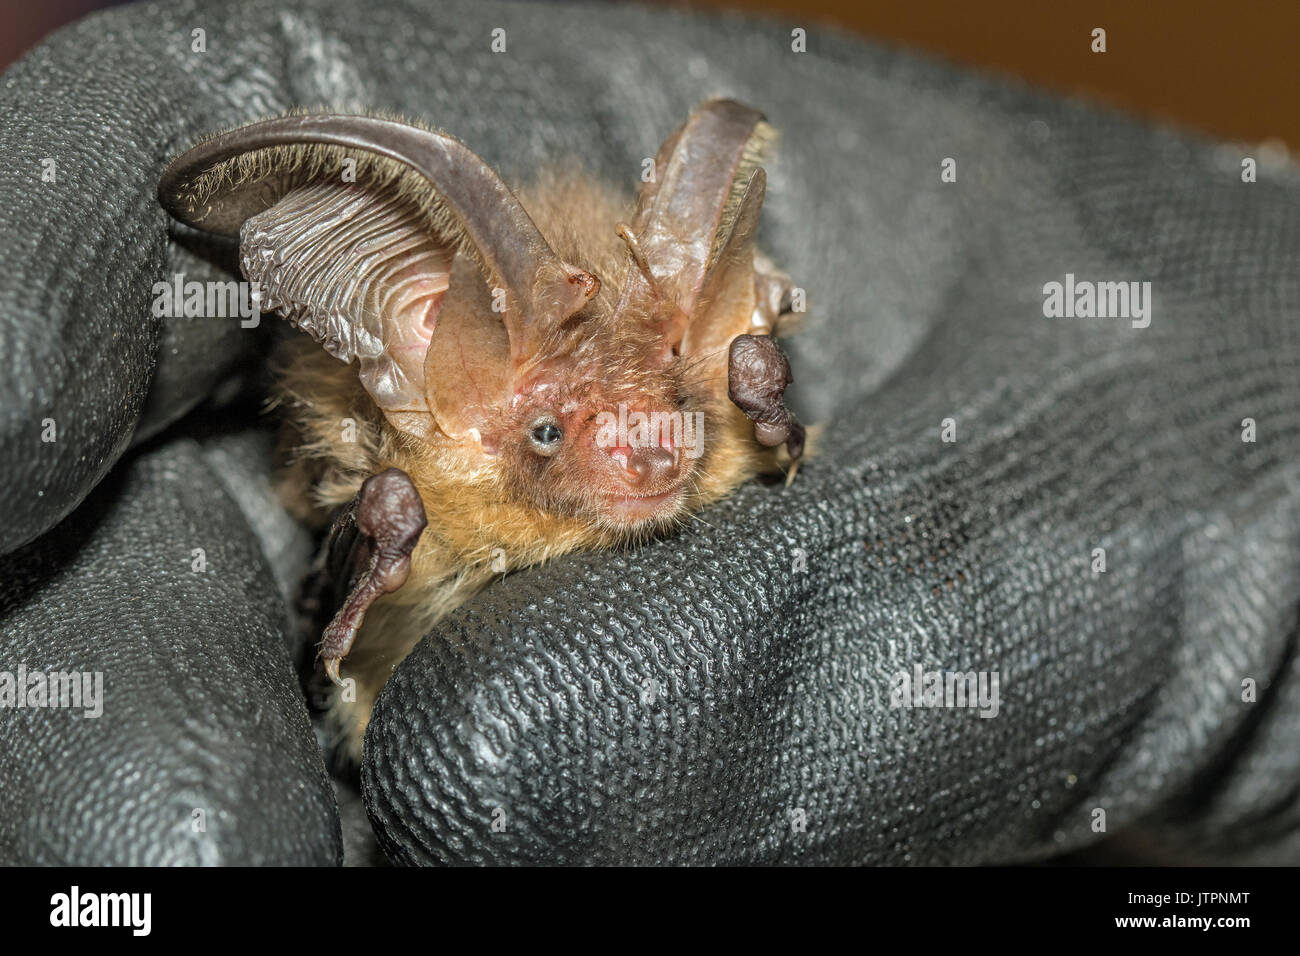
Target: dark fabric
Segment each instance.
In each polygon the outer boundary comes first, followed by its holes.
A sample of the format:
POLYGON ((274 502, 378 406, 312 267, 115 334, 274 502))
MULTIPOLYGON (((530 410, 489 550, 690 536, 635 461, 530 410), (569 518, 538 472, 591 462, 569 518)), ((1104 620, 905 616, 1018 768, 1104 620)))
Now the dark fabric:
MULTIPOLYGON (((262 480, 250 465, 266 466, 265 448, 224 438, 205 452, 193 440, 179 439, 125 462, 69 519, 34 544, 0 559, 0 669, 102 674, 102 714, 85 717, 86 708, 0 710, 0 863, 30 865, 333 864, 342 857, 342 843, 335 801, 283 641, 285 610, 263 550, 225 486, 228 482, 249 492, 262 480)), ((271 529, 263 527, 262 542, 274 540, 271 529)))
MULTIPOLYGON (((763 244, 809 293, 809 320, 790 346, 796 381, 789 395, 804 420, 826 425, 819 447, 791 489, 754 483, 671 539, 628 553, 577 556, 502 581, 443 623, 398 670, 375 711, 363 777, 367 807, 387 851, 397 861, 973 863, 1038 859, 1126 832, 1179 859, 1294 862, 1300 859, 1300 684, 1295 653, 1300 576, 1299 179, 1295 168, 839 37, 808 23, 808 53, 791 52, 790 26, 623 7, 335 1, 122 8, 64 31, 9 72, 0 88, 3 257, 5 512, 10 544, 40 531, 77 502, 129 438, 161 327, 147 315, 149 285, 183 266, 151 192, 164 160, 206 133, 300 105, 367 106, 419 116, 452 131, 509 175, 576 156, 595 172, 632 185, 665 134, 707 95, 731 95, 762 108, 785 136, 770 176, 763 244), (1044 318, 1043 286, 1069 273, 1090 281, 1151 281, 1155 308, 1147 329, 1120 319, 1044 318), (998 672, 999 714, 891 707, 892 676, 913 669, 998 672), (70 179, 54 190, 34 179, 42 156, 62 157, 70 179), (47 408, 69 421, 56 447, 37 443, 47 408), (1240 181, 1242 155, 1260 159, 1258 183, 1240 181), (190 30, 206 29, 208 54, 190 53, 190 30), (506 30, 507 52, 491 52, 492 29, 506 30), (1258 441, 1242 442, 1242 419, 1257 421, 1258 441), (943 159, 956 160, 957 182, 940 181, 943 159), (1257 681, 1257 701, 1242 702, 1244 679, 1257 681), (1105 548, 1107 571, 1093 572, 1093 549, 1105 548)), ((169 334, 214 341, 161 354, 150 420, 168 422, 192 406, 250 339, 183 326, 169 334)), ((169 601, 154 571, 140 569, 133 587, 169 601)))

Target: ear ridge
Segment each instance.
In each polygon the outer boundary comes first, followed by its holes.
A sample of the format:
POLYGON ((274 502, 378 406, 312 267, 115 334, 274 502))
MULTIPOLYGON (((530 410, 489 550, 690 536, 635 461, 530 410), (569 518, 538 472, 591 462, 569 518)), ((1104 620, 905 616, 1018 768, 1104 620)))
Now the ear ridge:
MULTIPOLYGON (((763 165, 774 152, 779 142, 779 132, 765 120, 758 122, 742 148, 731 183, 729 191, 720 213, 709 260, 710 269, 715 264, 733 230, 733 225, 751 186, 751 180, 756 172, 764 172, 763 165)), ((760 196, 759 205, 763 202, 760 196)))
POLYGON ((290 191, 315 182, 332 182, 340 186, 370 187, 419 212, 427 230, 449 242, 458 254, 466 255, 484 271, 489 271, 483 257, 455 214, 448 209, 437 190, 425 177, 401 162, 367 150, 326 143, 288 143, 247 150, 213 165, 181 183, 171 200, 163 203, 175 218, 197 228, 224 235, 237 235, 245 220, 268 209, 290 191))
POLYGON ((752 331, 756 293, 754 281, 754 257, 758 227, 765 194, 766 176, 762 167, 753 170, 737 203, 735 211, 719 245, 719 250, 706 275, 687 325, 681 348, 683 355, 698 355, 724 352, 735 337, 752 331))
POLYGON ((449 276, 454 249, 430 234, 418 210, 363 187, 318 183, 291 190, 269 209, 248 219, 240 230, 240 267, 248 281, 257 283, 261 308, 278 311, 284 318, 313 336, 327 352, 343 362, 357 362, 360 381, 381 410, 402 430, 430 438, 434 424, 427 399, 425 357, 449 276))

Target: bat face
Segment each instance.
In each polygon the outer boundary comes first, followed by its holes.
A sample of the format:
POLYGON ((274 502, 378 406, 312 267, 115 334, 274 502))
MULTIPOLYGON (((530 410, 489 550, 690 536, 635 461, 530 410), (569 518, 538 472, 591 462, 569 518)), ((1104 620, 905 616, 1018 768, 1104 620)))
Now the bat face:
POLYGON ((692 396, 684 362, 663 352, 653 334, 615 336, 612 317, 586 319, 594 334, 580 339, 575 349, 580 354, 546 362, 523 377, 502 414, 499 426, 484 434, 484 448, 500 457, 502 474, 512 476, 510 491, 545 511, 585 518, 614 533, 651 531, 679 520, 690 507, 698 463, 705 452, 708 432, 700 396, 692 396))
POLYGON ((543 509, 590 517, 607 527, 632 529, 666 523, 679 515, 694 466, 682 444, 684 439, 697 440, 699 435, 685 435, 681 424, 692 412, 682 409, 686 399, 669 376, 660 370, 636 369, 637 386, 626 391, 593 381, 572 386, 544 376, 523 389, 508 416, 504 435, 491 441, 508 460, 505 472, 518 476, 518 488, 543 509))
MULTIPOLYGON (((692 323, 654 271, 661 249, 646 253, 624 221, 632 211, 592 195, 593 185, 579 181, 563 186, 544 184, 523 198, 544 236, 571 236, 569 243, 556 245, 596 286, 585 305, 542 339, 516 367, 505 359, 507 340, 497 344, 503 364, 512 369, 502 402, 483 415, 482 429, 466 437, 488 457, 508 495, 538 512, 586 521, 605 532, 604 540, 636 538, 678 525, 717 494, 704 486, 703 475, 718 468, 719 456, 741 469, 750 469, 754 442, 744 414, 719 396, 728 379, 726 348, 686 342, 692 323)), ((750 262, 737 264, 731 290, 716 291, 707 308, 710 323, 723 330, 749 330, 757 303, 755 274, 750 262)), ((463 322, 449 314, 458 310, 480 316, 490 307, 481 299, 460 306, 452 295, 442 319, 450 330, 463 322)), ((439 375, 430 367, 430 382, 439 375)))

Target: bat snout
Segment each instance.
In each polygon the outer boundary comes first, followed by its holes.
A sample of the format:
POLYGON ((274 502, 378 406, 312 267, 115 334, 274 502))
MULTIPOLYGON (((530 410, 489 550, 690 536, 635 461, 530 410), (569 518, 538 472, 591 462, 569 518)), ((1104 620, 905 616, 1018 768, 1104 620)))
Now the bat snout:
POLYGON ((605 490, 605 517, 626 528, 638 527, 646 523, 662 522, 679 512, 684 492, 684 482, 680 459, 673 449, 664 445, 632 446, 625 445, 607 449, 613 479, 605 490))
POLYGON ((670 449, 662 447, 633 448, 626 454, 621 462, 625 480, 634 487, 653 488, 665 484, 676 476, 676 458, 670 449))
POLYGON ((679 482, 680 456, 670 433, 665 432, 651 437, 622 443, 606 448, 614 472, 620 484, 639 494, 657 494, 675 487, 679 482))

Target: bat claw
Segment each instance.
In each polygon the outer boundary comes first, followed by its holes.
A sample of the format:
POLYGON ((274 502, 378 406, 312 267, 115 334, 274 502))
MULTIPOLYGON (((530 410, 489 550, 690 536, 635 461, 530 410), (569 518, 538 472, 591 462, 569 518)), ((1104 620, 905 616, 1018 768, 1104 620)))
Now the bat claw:
POLYGON ((770 448, 785 443, 792 460, 786 483, 791 481, 804 451, 805 430, 784 403, 783 395, 786 388, 793 380, 787 358, 769 335, 742 334, 733 339, 729 351, 729 398, 753 421, 755 438, 761 444, 770 448))
POLYGON ((798 471, 803 459, 801 457, 792 459, 792 460, 787 470, 784 485, 790 488, 798 471))
POLYGON ((347 582, 350 590, 323 631, 320 654, 325 672, 335 685, 344 686, 339 672, 342 660, 348 656, 367 612, 377 599, 402 587, 409 575, 411 556, 427 523, 423 502, 408 475, 399 469, 390 468, 367 479, 349 507, 338 517, 331 531, 328 549, 340 583, 347 582))

